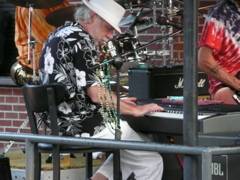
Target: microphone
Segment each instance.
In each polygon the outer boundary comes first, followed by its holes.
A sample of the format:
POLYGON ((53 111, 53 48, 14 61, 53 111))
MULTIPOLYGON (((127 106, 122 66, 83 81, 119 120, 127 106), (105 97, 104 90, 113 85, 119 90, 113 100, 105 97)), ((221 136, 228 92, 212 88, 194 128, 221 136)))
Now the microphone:
POLYGON ((179 30, 182 30, 183 29, 183 25, 179 23, 173 21, 164 16, 159 16, 156 21, 159 25, 170 25, 174 27, 179 30))
POLYGON ((134 20, 127 30, 126 29, 125 33, 130 33, 128 32, 133 30, 133 29, 139 21, 139 18, 144 8, 143 6, 141 9, 137 14, 134 20))

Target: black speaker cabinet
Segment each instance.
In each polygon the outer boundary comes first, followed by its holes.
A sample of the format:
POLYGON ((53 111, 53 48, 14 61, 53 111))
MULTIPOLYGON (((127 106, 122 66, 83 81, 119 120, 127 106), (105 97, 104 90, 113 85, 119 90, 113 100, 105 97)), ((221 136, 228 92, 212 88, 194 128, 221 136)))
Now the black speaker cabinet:
POLYGON ((231 155, 223 155, 213 156, 212 159, 212 180, 239 180, 240 178, 240 172, 238 167, 240 167, 240 155, 238 154, 235 154, 231 155))
POLYGON ((10 168, 9 158, 7 157, 0 156, 0 180, 12 180, 12 178, 10 168))
MULTIPOLYGON (((164 98, 168 96, 183 96, 183 86, 184 82, 183 73, 183 66, 173 66, 175 67, 151 68, 143 69, 137 68, 133 68, 128 70, 129 78, 128 76, 129 90, 129 97, 135 97, 143 99, 154 98, 164 98)), ((198 96, 208 95, 209 84, 207 75, 203 72, 199 70, 198 73, 198 84, 197 82, 198 90, 198 96)))
MULTIPOLYGON (((225 155, 217 155, 212 157, 212 180, 239 180, 240 178, 240 173, 239 169, 240 165, 240 155, 238 154, 227 154, 225 155)), ((183 180, 183 168, 180 162, 181 161, 183 161, 183 155, 178 154, 162 153, 161 156, 163 157, 164 165, 163 177, 162 180, 183 180)), ((170 144, 169 136, 172 138, 171 142, 174 142, 174 144, 183 144, 183 137, 180 135, 158 134, 157 137, 157 141, 161 143, 165 143, 170 144)), ((196 180, 204 180, 201 176, 201 157, 199 157, 198 160, 198 165, 199 171, 197 172, 198 174, 198 179, 196 180)), ((208 139, 209 143, 211 142, 213 147, 216 145, 214 139, 208 139)), ((200 146, 202 146, 201 143, 200 146)))

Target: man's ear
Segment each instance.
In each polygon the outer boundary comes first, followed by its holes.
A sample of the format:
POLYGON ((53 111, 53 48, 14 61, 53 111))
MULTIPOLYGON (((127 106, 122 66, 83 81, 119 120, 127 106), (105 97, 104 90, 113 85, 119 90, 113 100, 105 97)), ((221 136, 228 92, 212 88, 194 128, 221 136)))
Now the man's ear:
POLYGON ((90 12, 90 17, 88 23, 91 24, 97 16, 98 15, 94 12, 90 12))

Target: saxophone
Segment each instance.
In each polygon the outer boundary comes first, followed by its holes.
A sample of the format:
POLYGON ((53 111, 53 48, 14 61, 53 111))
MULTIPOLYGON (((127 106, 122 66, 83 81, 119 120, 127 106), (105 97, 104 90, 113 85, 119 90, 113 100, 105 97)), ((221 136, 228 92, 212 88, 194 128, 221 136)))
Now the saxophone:
POLYGON ((36 78, 34 80, 33 74, 33 70, 29 68, 24 66, 18 61, 16 61, 12 66, 10 72, 11 77, 14 83, 18 86, 20 86, 20 87, 25 85, 26 83, 33 82, 38 84, 39 82, 39 78, 38 74, 36 74, 36 78))

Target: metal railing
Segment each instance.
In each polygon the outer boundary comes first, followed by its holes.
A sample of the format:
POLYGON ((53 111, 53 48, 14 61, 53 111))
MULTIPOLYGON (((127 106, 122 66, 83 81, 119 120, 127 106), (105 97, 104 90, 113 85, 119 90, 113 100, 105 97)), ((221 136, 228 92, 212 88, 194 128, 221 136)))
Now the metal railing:
POLYGON ((115 140, 101 139, 85 138, 67 137, 63 137, 47 135, 38 135, 26 133, 10 133, 0 132, 0 140, 13 141, 18 141, 25 142, 26 152, 26 179, 30 180, 34 177, 33 173, 34 161, 34 143, 46 143, 64 145, 72 145, 87 146, 103 148, 119 149, 142 150, 147 151, 151 151, 163 153, 175 153, 194 156, 201 156, 202 176, 202 180, 212 180, 212 173, 211 169, 212 157, 213 155, 232 154, 240 154, 240 146, 230 147, 205 147, 197 146, 191 147, 183 145, 165 144, 150 142, 123 141, 115 140))

